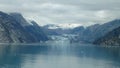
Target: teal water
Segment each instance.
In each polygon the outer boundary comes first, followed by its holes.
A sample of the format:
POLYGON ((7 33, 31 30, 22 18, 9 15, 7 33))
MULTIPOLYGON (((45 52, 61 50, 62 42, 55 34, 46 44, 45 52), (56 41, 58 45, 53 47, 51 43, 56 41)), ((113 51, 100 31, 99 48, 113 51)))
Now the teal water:
POLYGON ((120 51, 119 47, 104 47, 96 46, 88 44, 69 44, 59 43, 58 45, 56 44, 40 44, 22 45, 5 45, 1 44, 0 47, 0 68, 120 68, 120 51))

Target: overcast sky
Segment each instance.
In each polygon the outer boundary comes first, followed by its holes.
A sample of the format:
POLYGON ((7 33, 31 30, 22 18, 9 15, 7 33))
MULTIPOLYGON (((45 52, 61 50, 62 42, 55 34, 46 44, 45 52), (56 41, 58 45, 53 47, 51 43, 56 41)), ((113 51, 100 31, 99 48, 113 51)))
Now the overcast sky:
POLYGON ((60 23, 58 24, 71 23, 69 24, 73 23, 85 25, 89 25, 97 23, 104 23, 108 21, 110 21, 114 19, 119 19, 120 17, 120 0, 0 0, 0 10, 6 12, 18 12, 22 14, 23 14, 24 17, 28 19, 32 19, 36 21, 38 23, 42 25, 45 24, 49 24, 53 23, 55 24, 60 23))

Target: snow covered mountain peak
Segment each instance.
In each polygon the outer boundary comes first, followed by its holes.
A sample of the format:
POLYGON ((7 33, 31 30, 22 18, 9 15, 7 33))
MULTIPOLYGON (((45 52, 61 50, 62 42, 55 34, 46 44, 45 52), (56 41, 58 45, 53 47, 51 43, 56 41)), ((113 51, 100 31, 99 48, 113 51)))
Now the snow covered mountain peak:
POLYGON ((43 27, 45 27, 49 29, 59 29, 57 28, 66 29, 71 29, 82 25, 80 24, 48 24, 43 27))

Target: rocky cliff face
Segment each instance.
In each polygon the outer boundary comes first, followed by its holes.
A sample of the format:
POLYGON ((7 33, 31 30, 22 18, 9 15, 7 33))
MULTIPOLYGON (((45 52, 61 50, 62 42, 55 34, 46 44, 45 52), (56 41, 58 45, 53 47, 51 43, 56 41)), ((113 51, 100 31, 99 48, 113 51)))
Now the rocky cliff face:
MULTIPOLYGON (((23 21, 17 20, 20 18, 18 17, 15 16, 15 17, 11 15, 7 14, 3 12, 0 12, 0 43, 33 43, 40 42, 40 39, 42 42, 42 38, 39 38, 39 40, 36 36, 35 38, 35 35, 30 34, 29 31, 28 31, 24 28, 26 27, 22 25, 26 25, 27 21, 26 23, 24 22, 26 24, 23 24, 23 21)), ((46 41, 48 38, 46 37, 46 41)), ((22 20, 25 18, 21 19, 22 20)), ((47 36, 45 35, 44 35, 43 36, 47 36)))
POLYGON ((43 31, 43 30, 35 21, 31 21, 31 24, 33 25, 29 25, 24 27, 27 31, 27 32, 36 38, 36 40, 43 41, 47 41, 48 39, 47 35, 44 33, 47 31, 43 31))
POLYGON ((120 27, 118 28, 117 28, 112 31, 108 33, 104 36, 100 38, 95 41, 94 40, 94 44, 105 45, 120 45, 120 27))

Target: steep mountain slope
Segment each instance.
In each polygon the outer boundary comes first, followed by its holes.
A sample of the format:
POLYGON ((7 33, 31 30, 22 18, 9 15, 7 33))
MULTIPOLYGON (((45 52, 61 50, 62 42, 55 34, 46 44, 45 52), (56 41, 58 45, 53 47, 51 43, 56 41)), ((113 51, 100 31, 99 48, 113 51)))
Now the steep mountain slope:
POLYGON ((118 28, 117 28, 112 31, 108 33, 104 36, 100 38, 95 41, 94 40, 94 44, 107 45, 120 45, 120 27, 118 28))
MULTIPOLYGON (((86 27, 84 30, 83 32, 82 30, 82 33, 78 31, 79 33, 79 40, 88 42, 92 42, 99 38, 103 36, 114 29, 119 27, 120 25, 120 20, 118 19, 112 21, 101 25, 97 24, 90 26, 86 27)), ((80 28, 81 28, 81 27, 80 26, 80 28)))
POLYGON ((18 20, 19 18, 18 17, 14 17, 10 15, 3 12, 0 12, 0 43, 30 43, 41 42, 39 41, 43 39, 39 38, 39 40, 27 31, 23 25, 20 23, 24 23, 18 20))
POLYGON ((29 26, 30 24, 31 23, 27 22, 25 18, 19 13, 9 13, 10 17, 11 16, 19 23, 24 27, 25 26, 29 26))
POLYGON ((99 38, 103 36, 109 32, 119 27, 120 27, 120 20, 119 19, 115 19, 117 20, 114 20, 110 22, 106 23, 102 25, 98 28, 96 30, 94 35, 97 37, 94 39, 99 38))
POLYGON ((35 21, 31 21, 31 23, 32 25, 27 26, 23 27, 27 30, 27 32, 36 38, 37 40, 42 41, 47 41, 48 39, 47 35, 44 33, 47 31, 43 31, 43 30, 35 21))
POLYGON ((26 31, 27 32, 30 34, 31 34, 32 38, 33 37, 38 41, 44 41, 48 40, 47 36, 38 24, 34 21, 27 22, 23 16, 19 13, 10 13, 10 14, 17 22, 21 24, 26 31))
POLYGON ((85 28, 83 32, 82 30, 82 34, 80 31, 79 38, 81 40, 87 42, 91 42, 95 39, 93 38, 97 36, 94 35, 96 30, 100 25, 98 24, 94 24, 96 25, 92 25, 85 28))

